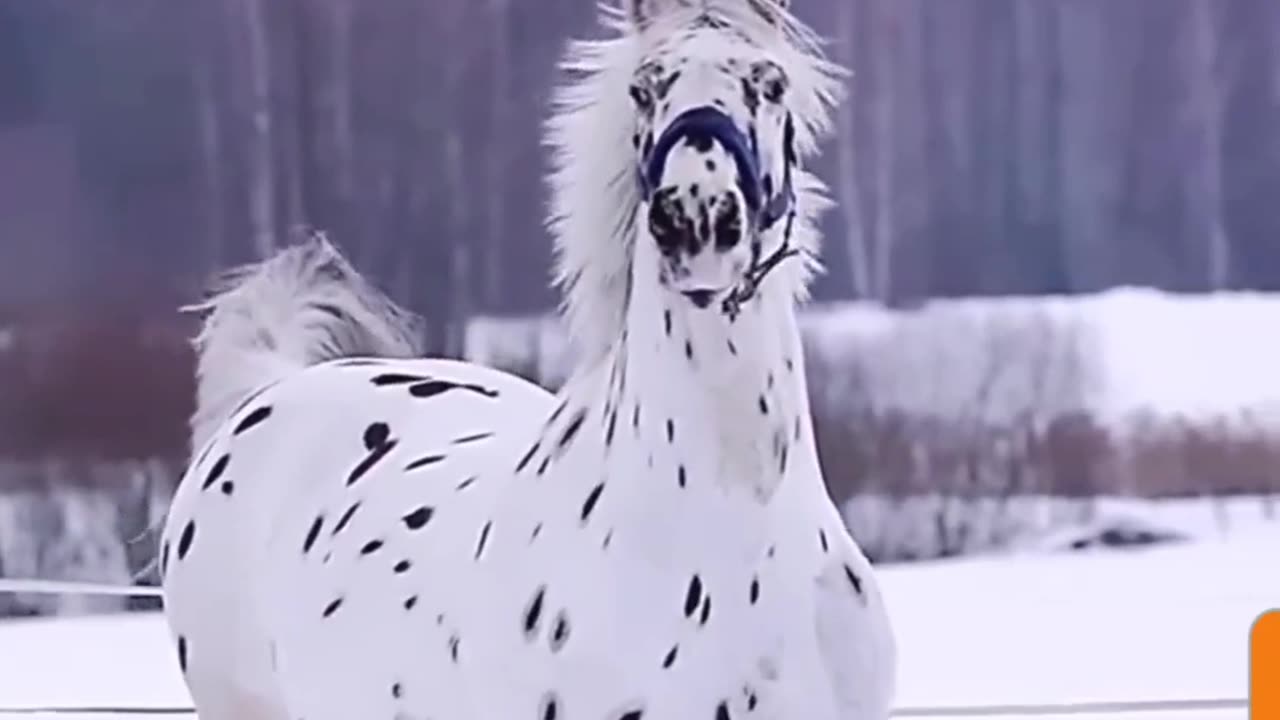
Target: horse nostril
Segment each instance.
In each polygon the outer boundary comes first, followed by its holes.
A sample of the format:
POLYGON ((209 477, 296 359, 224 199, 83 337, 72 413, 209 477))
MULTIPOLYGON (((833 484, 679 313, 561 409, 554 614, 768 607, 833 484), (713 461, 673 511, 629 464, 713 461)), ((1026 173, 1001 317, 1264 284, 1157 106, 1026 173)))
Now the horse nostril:
POLYGON ((742 206, 736 194, 731 192, 725 192, 720 197, 720 202, 715 203, 714 210, 713 235, 716 249, 724 251, 733 248, 743 238, 743 219, 742 206))
POLYGON ((673 188, 663 188, 655 192, 649 209, 648 218, 649 230, 660 250, 664 255, 673 256, 686 244, 688 236, 692 229, 691 224, 682 204, 677 199, 677 190, 673 188))

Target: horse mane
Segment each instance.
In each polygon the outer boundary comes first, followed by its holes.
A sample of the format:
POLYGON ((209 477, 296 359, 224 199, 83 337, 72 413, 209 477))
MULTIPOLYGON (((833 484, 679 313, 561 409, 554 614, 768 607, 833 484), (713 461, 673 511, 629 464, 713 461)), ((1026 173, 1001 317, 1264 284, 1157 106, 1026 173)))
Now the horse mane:
MULTIPOLYGON (((773 2, 769 19, 748 0, 686 0, 659 17, 642 33, 619 8, 599 5, 599 22, 614 38, 570 41, 558 67, 568 76, 552 93, 552 114, 544 126, 545 142, 551 149, 549 228, 554 238, 554 284, 562 291, 561 308, 580 359, 589 362, 607 353, 623 328, 628 303, 635 217, 640 201, 632 139, 635 117, 626 89, 647 47, 647 32, 660 36, 705 15, 724 20, 767 51, 787 70, 791 81, 791 108, 795 117, 797 151, 802 159, 815 154, 819 139, 831 129, 831 112, 842 97, 844 69, 825 59, 818 37, 785 9, 773 2)), ((824 182, 802 168, 796 168, 793 180, 796 197, 796 215, 792 241, 806 261, 785 263, 773 273, 790 284, 796 300, 806 299, 808 283, 821 266, 818 255, 821 237, 815 223, 819 214, 831 206, 824 182)))

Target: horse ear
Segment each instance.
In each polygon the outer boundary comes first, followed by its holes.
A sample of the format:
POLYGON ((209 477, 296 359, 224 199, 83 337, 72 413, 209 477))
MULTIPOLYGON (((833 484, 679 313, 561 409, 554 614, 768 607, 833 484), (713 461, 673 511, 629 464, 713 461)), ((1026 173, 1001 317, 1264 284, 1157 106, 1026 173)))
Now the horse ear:
POLYGON ((647 27, 659 9, 660 0, 625 0, 627 14, 633 26, 640 30, 647 27))
POLYGON ((781 15, 789 10, 791 4, 791 0, 748 0, 750 5, 763 17, 769 22, 774 25, 778 24, 781 15))
POLYGON ((631 23, 638 29, 645 29, 659 14, 676 6, 689 4, 689 0, 625 0, 626 10, 631 23))

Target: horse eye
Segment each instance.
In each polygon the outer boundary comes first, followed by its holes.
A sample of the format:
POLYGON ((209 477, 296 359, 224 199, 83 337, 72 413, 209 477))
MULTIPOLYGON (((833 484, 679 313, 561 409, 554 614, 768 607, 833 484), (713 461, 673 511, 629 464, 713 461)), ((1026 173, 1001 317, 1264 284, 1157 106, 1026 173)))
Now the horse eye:
POLYGON ((764 97, 770 102, 775 103, 780 103, 787 89, 786 79, 771 79, 765 84, 763 92, 764 97))
POLYGON ((650 90, 645 86, 634 82, 629 88, 629 93, 633 102, 639 110, 647 111, 653 108, 653 96, 650 90))
POLYGON ((775 103, 781 102, 789 87, 789 79, 785 71, 777 64, 771 61, 766 60, 756 63, 752 68, 752 77, 760 89, 760 93, 768 102, 775 103))

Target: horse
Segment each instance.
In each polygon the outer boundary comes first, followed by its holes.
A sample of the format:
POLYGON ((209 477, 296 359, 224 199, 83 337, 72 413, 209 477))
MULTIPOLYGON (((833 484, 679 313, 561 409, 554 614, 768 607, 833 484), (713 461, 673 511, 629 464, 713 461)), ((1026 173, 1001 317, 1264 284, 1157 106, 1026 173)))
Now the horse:
POLYGON ((629 0, 599 15, 609 39, 570 43, 545 133, 553 152, 551 221, 564 314, 575 344, 575 368, 555 395, 503 371, 454 360, 420 358, 411 319, 354 270, 329 241, 317 237, 232 273, 207 302, 198 346, 198 409, 192 419, 194 459, 176 491, 160 542, 165 611, 183 673, 202 720, 320 720, 379 715, 398 718, 580 718, 741 717, 882 720, 888 716, 896 680, 896 648, 888 611, 874 573, 826 491, 813 434, 796 312, 819 265, 816 219, 829 205, 822 182, 802 166, 828 128, 843 71, 823 57, 816 37, 781 0, 629 0))

